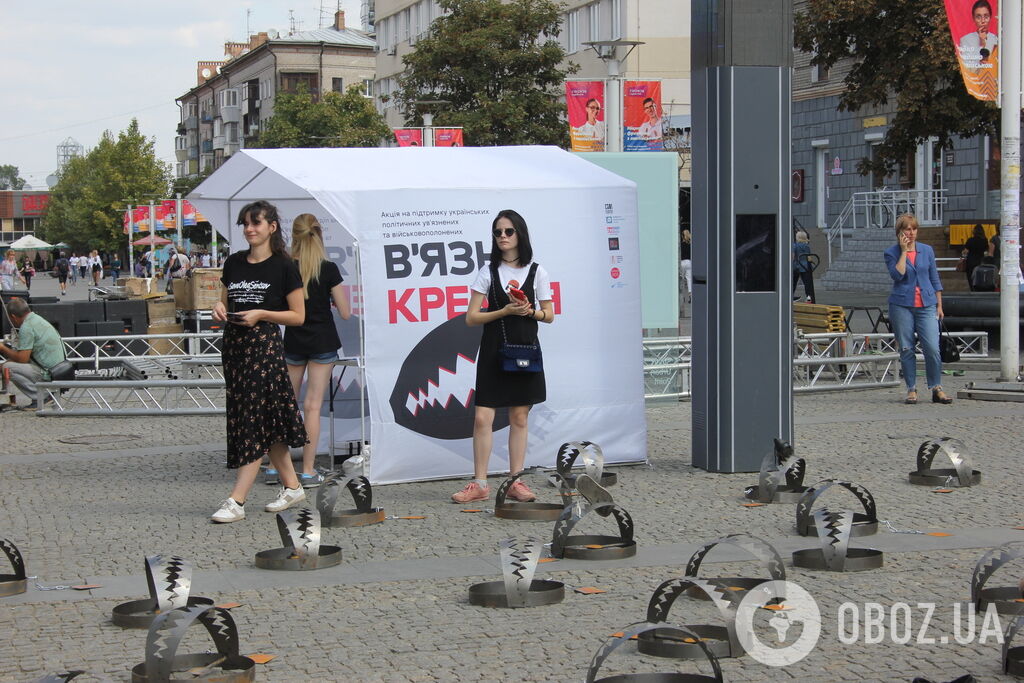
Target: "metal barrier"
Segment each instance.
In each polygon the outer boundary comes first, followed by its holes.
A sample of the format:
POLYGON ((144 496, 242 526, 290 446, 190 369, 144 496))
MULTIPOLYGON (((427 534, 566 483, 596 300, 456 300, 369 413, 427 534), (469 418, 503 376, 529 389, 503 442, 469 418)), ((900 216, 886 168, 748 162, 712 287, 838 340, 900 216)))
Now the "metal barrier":
POLYGON ((219 358, 220 352, 218 345, 223 335, 218 332, 187 333, 183 332, 170 334, 73 337, 63 338, 67 359, 77 364, 84 361, 92 361, 97 369, 101 360, 164 357, 186 357, 195 358, 212 357, 219 358))

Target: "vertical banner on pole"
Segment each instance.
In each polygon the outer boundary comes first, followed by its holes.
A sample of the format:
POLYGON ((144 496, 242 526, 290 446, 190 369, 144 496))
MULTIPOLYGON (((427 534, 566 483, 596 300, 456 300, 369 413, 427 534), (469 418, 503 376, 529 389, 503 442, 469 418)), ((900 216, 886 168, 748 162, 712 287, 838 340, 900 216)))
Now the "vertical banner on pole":
POLYGON ((434 138, 434 147, 462 147, 464 144, 462 128, 434 128, 433 132, 434 138))
POLYGON ((606 134, 604 110, 605 106, 605 85, 603 81, 566 81, 566 95, 567 117, 570 129, 571 152, 605 151, 606 134))
POLYGON ((423 145, 423 128, 403 128, 401 129, 395 129, 394 132, 398 146, 402 147, 419 146, 423 145))
POLYGON ((945 0, 948 21, 962 76, 968 92, 978 100, 997 101, 999 89, 999 43, 998 0, 945 0))
POLYGON ((624 140, 623 151, 664 151, 662 108, 661 101, 661 81, 626 81, 624 85, 623 100, 623 130, 624 140))
POLYGON ((169 230, 177 228, 177 211, 176 200, 172 199, 170 200, 162 200, 161 204, 162 212, 162 217, 160 229, 169 230))

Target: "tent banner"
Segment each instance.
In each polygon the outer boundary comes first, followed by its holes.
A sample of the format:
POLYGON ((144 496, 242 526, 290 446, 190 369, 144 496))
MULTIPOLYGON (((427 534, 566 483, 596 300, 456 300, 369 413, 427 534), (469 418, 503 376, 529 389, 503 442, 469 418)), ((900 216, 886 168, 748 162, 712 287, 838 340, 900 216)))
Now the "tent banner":
POLYGON ((463 128, 434 128, 433 133, 434 136, 433 143, 435 147, 459 147, 464 146, 463 133, 463 128))
POLYGON ((623 112, 624 134, 623 150, 627 152, 644 151, 664 151, 662 110, 661 105, 661 81, 625 81, 623 89, 623 112))
POLYGON ((393 130, 399 147, 419 146, 423 145, 423 128, 401 128, 393 130))
MULTIPOLYGON (((492 220, 499 210, 513 206, 528 222, 535 261, 544 266, 551 278, 555 324, 538 326, 544 357, 547 398, 531 410, 526 465, 552 467, 562 442, 584 439, 600 444, 609 463, 643 459, 645 425, 643 387, 639 261, 635 190, 626 186, 547 190, 542 186, 514 191, 450 189, 442 184, 428 190, 362 192, 346 200, 322 197, 322 203, 346 223, 361 226, 360 248, 365 299, 365 362, 372 425, 371 480, 380 483, 463 476, 473 472, 474 393, 481 327, 468 327, 465 318, 477 273, 490 262, 492 220), (615 316, 600 315, 600 310, 615 310, 615 316)), ((508 410, 498 409, 494 423, 492 472, 508 471, 508 410)))
POLYGON ((945 6, 953 42, 962 77, 969 93, 978 100, 996 101, 999 93, 998 0, 945 0, 945 6))
POLYGON ((571 152, 581 152, 604 151, 606 138, 604 110, 605 104, 605 83, 601 81, 566 81, 566 95, 567 117, 570 130, 571 152))

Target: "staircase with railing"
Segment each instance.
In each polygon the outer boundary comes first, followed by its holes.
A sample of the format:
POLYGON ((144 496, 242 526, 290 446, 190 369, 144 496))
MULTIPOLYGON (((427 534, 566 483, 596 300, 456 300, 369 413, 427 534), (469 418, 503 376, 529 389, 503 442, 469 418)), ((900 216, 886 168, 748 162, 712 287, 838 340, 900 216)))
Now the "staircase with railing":
POLYGON ((820 284, 827 290, 844 290, 874 292, 888 291, 892 283, 881 258, 881 252, 895 242, 894 231, 896 219, 904 213, 914 213, 922 227, 943 225, 943 208, 946 203, 945 190, 883 190, 854 193, 827 231, 829 267, 820 284))

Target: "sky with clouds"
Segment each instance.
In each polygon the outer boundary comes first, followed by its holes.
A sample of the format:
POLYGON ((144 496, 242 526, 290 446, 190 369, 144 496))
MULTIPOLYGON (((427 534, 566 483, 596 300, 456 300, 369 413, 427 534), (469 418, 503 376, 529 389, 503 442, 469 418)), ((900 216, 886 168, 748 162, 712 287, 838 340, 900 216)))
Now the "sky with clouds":
MULTIPOLYGON (((321 6, 332 16, 339 0, 176 0, 169 2, 150 0, 46 0, 34 2, 4 2, 0 15, 5 37, 0 43, 0 92, 5 93, 0 108, 0 164, 14 164, 33 189, 46 189, 45 178, 57 169, 57 146, 69 136, 87 148, 94 146, 106 129, 118 133, 136 117, 144 134, 155 139, 157 156, 170 164, 174 161, 174 135, 180 116, 175 99, 196 85, 196 61, 222 59, 224 41, 246 41, 247 10, 252 10, 247 22, 253 33, 273 28, 285 35, 289 27, 289 9, 304 31, 320 26, 321 6)), ((340 0, 349 27, 360 28, 360 0, 340 0)))

